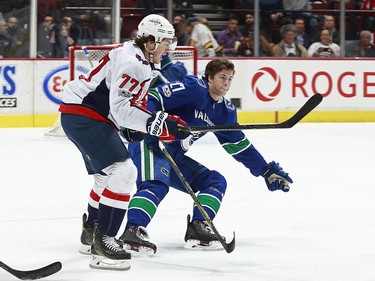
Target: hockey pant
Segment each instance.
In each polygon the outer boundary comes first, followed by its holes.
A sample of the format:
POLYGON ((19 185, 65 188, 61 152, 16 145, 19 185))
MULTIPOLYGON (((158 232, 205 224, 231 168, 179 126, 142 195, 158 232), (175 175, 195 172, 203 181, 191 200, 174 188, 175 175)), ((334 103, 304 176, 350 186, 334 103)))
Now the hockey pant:
POLYGON ((88 174, 94 175, 94 186, 90 193, 88 207, 89 214, 87 223, 92 226, 95 220, 99 220, 99 229, 101 233, 111 236, 116 236, 126 212, 130 198, 130 194, 136 179, 136 169, 130 158, 127 150, 116 130, 111 124, 104 122, 100 122, 83 116, 70 114, 61 114, 61 122, 64 130, 69 139, 75 144, 80 151, 84 160, 88 174))
MULTIPOLYGON (((167 159, 159 153, 155 154, 143 141, 137 144, 133 144, 129 145, 129 151, 133 161, 136 166, 138 171, 137 186, 137 191, 132 198, 129 204, 127 219, 128 219, 127 225, 132 226, 141 226, 146 227, 154 216, 159 205, 166 195, 171 187, 187 193, 186 189, 177 175, 171 167, 167 159)), ((177 163, 179 168, 187 181, 195 192, 199 192, 197 196, 200 202, 212 220, 215 217, 221 205, 222 200, 226 190, 226 181, 224 177, 216 171, 210 170, 191 158, 184 156, 182 160, 177 163)), ((193 213, 193 221, 203 221, 204 219, 198 208, 194 204, 193 213)))

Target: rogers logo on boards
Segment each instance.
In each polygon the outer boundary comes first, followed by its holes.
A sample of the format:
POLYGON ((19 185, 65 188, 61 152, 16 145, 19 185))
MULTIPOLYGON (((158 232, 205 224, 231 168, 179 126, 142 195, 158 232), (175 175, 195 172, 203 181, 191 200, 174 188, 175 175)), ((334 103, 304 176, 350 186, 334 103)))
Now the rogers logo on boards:
POLYGON ((290 83, 292 92, 292 98, 302 94, 303 96, 308 97, 310 93, 321 93, 325 97, 334 94, 347 98, 354 98, 360 96, 366 98, 375 98, 375 72, 369 72, 367 71, 363 72, 341 71, 337 70, 334 74, 324 71, 318 71, 310 73, 309 75, 301 71, 295 71, 291 72, 291 79, 290 83))
POLYGON ((369 71, 348 71, 345 69, 336 69, 332 72, 328 71, 324 71, 312 68, 307 69, 304 71, 295 70, 293 71, 283 70, 281 78, 273 68, 265 67, 257 71, 252 78, 251 83, 251 87, 253 92, 260 101, 267 102, 274 100, 280 91, 287 93, 291 93, 291 97, 308 97, 315 93, 321 93, 323 97, 334 96, 339 96, 348 99, 360 97, 375 99, 375 72, 369 71))
POLYGON ((273 68, 267 67, 263 67, 258 70, 253 77, 251 83, 251 87, 253 91, 259 100, 267 102, 274 100, 275 97, 279 94, 281 87, 281 80, 279 76, 273 68), (266 80, 272 79, 275 85, 273 89, 269 92, 264 93, 264 89, 261 90, 259 87, 260 81, 261 81, 266 78, 269 78, 266 80))

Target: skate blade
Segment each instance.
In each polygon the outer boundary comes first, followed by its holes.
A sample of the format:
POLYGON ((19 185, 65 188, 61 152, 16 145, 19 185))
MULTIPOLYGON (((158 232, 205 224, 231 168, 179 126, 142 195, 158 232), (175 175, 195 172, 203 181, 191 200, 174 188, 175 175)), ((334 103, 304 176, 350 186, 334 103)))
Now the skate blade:
POLYGON ((125 271, 130 269, 131 267, 129 260, 116 260, 110 259, 100 256, 93 255, 91 260, 89 264, 89 267, 95 269, 110 270, 114 270, 125 271))
POLYGON ((87 245, 81 244, 81 246, 79 250, 79 254, 80 253, 84 255, 91 255, 91 245, 87 245))
POLYGON ((191 250, 195 250, 214 251, 220 251, 224 249, 220 242, 218 241, 212 241, 207 244, 205 243, 201 243, 201 241, 197 240, 188 240, 184 246, 185 249, 191 250))
POLYGON ((138 246, 139 247, 128 245, 130 244, 124 244, 123 247, 124 250, 129 251, 131 252, 132 256, 132 257, 147 256, 152 256, 156 253, 156 249, 150 248, 152 247, 138 246))

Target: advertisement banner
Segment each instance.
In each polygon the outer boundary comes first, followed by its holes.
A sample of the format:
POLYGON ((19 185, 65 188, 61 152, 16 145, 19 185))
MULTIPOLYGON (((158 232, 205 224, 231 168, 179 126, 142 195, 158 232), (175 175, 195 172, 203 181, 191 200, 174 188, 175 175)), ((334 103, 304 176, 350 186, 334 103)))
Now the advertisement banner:
MULTIPOLYGON (((319 106, 319 110, 375 110, 375 73, 373 60, 337 59, 338 60, 306 59, 230 59, 235 65, 235 74, 231 88, 227 95, 227 99, 241 99, 241 110, 246 111, 292 110, 296 109, 315 93, 321 93, 324 97, 323 103, 319 106)), ((203 75, 205 66, 210 60, 200 60, 198 65, 199 73, 203 75)))
POLYGON ((56 60, 52 61, 45 62, 38 60, 40 61, 35 61, 34 69, 37 74, 35 77, 35 95, 34 110, 35 114, 46 114, 57 113, 58 107, 61 102, 63 86, 68 81, 69 75, 69 66, 67 60, 61 61, 56 60))
MULTIPOLYGON (((375 121, 375 71, 373 70, 374 60, 368 59, 285 59, 257 58, 247 59, 235 58, 230 60, 235 64, 235 74, 232 82, 232 86, 226 97, 235 104, 241 117, 240 121, 246 122, 251 114, 263 112, 263 115, 256 114, 257 121, 264 122, 273 122, 281 120, 294 111, 300 108, 313 93, 321 93, 324 97, 323 101, 313 113, 308 116, 310 122, 375 121)), ((61 101, 63 85, 69 80, 69 61, 65 59, 17 59, 13 60, 0 59, 0 127, 29 126, 51 126, 58 116, 58 108, 61 101)), ((198 76, 202 76, 209 59, 198 59, 198 76)), ((253 114, 251 121, 255 118, 253 114)))
POLYGON ((27 61, 0 60, 0 115, 16 114, 19 115, 28 115, 33 114, 34 85, 33 76, 33 61, 27 61))

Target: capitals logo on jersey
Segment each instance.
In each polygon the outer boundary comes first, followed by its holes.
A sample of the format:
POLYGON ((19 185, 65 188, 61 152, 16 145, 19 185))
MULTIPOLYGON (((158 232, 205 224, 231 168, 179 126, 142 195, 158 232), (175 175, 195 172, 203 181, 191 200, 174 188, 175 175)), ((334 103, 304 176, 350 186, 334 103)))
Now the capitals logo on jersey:
POLYGON ((132 93, 127 90, 122 89, 118 89, 118 95, 123 97, 128 98, 132 97, 132 93))

